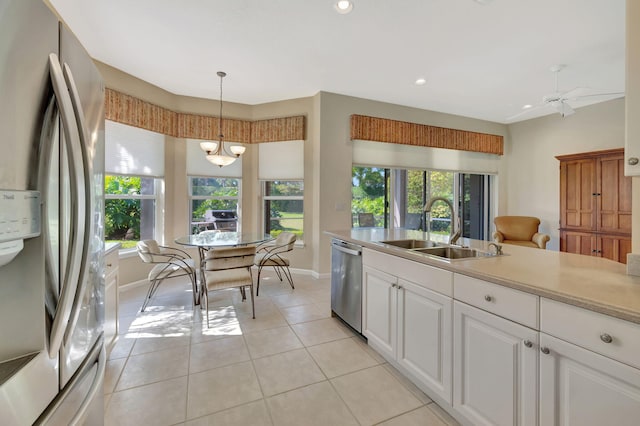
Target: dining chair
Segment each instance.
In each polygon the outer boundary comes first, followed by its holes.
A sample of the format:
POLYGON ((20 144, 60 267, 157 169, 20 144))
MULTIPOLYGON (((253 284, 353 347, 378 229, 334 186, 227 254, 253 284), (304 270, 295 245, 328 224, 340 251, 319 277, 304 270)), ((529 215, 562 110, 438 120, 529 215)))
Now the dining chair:
POLYGON ((252 309, 253 318, 255 319, 255 306, 253 292, 253 283, 251 269, 254 263, 256 250, 256 246, 250 245, 251 246, 229 247, 216 248, 207 251, 204 261, 204 269, 205 281, 203 286, 201 286, 201 301, 204 296, 206 315, 207 313, 207 327, 209 327, 209 316, 208 295, 210 291, 221 290, 231 288, 239 288, 242 296, 242 300, 246 301, 246 287, 249 287, 249 291, 251 295, 252 309))
POLYGON ((155 265, 148 274, 148 278, 150 285, 147 295, 140 311, 144 312, 148 304, 160 285, 165 279, 183 276, 189 276, 192 284, 194 305, 197 304, 197 287, 196 268, 194 260, 184 251, 176 248, 158 245, 157 241, 153 240, 141 240, 136 245, 138 254, 144 263, 155 265))
POLYGON ((254 263, 258 270, 258 275, 256 287, 256 297, 259 293, 259 289, 261 272, 264 267, 273 267, 280 281, 283 281, 283 275, 286 277, 292 289, 295 289, 291 273, 289 269, 290 264, 289 259, 282 257, 282 254, 292 251, 297 238, 295 234, 288 232, 282 232, 276 239, 274 243, 266 242, 261 244, 258 248, 254 263))

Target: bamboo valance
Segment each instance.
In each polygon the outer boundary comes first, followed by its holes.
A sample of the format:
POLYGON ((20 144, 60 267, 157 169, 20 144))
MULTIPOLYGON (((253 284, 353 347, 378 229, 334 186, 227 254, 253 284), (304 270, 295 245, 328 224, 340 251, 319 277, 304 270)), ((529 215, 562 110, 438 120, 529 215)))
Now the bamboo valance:
MULTIPOLYGON (((114 90, 107 88, 105 92, 105 118, 112 121, 179 138, 214 140, 218 138, 218 117, 175 112, 114 90)), ((267 142, 298 140, 305 140, 305 116, 300 116, 288 117, 254 121, 223 118, 222 132, 225 136, 225 140, 247 144, 267 142)))
POLYGON ((362 140, 427 147, 450 149, 495 154, 502 155, 504 148, 503 136, 480 133, 413 123, 359 115, 351 115, 350 140, 362 140))

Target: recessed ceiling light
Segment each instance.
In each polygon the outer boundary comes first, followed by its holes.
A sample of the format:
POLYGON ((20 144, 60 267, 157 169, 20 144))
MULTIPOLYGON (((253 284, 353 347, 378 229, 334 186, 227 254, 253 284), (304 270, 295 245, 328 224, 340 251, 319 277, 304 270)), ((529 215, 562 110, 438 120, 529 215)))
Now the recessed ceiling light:
POLYGON ((533 105, 529 104, 527 104, 523 106, 522 109, 528 109, 533 107, 533 105))
POLYGON ((415 82, 416 85, 421 86, 425 84, 427 80, 424 78, 417 78, 415 82))
POLYGON ((335 4, 335 8, 339 14, 346 14, 352 11, 353 7, 353 3, 351 1, 347 0, 340 0, 335 4))

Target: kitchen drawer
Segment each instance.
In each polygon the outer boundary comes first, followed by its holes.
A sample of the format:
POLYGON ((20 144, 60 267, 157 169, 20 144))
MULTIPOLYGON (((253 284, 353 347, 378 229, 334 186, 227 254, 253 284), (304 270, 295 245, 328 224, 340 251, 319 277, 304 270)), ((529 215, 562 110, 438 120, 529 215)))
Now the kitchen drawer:
POLYGON ((528 293, 459 274, 454 274, 454 298, 458 300, 508 319, 537 330, 539 323, 538 319, 539 297, 528 293))
POLYGON ((363 253, 363 265, 369 266, 426 288, 440 293, 450 297, 453 297, 453 273, 439 268, 434 267, 415 261, 409 260, 393 255, 392 255, 364 248, 363 253))
POLYGON ((542 298, 540 307, 541 331, 592 351, 640 369, 640 325, 574 306, 544 298, 542 298))

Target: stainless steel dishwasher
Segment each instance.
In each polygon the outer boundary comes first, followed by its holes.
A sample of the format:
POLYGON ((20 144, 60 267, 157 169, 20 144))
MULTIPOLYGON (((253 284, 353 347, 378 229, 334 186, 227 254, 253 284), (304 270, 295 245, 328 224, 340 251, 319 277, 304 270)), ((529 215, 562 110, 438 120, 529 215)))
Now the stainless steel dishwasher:
POLYGON ((331 305, 332 313, 338 316, 354 329, 362 334, 362 247, 358 245, 350 243, 334 238, 332 241, 332 258, 331 263, 332 267, 331 278, 331 305))

